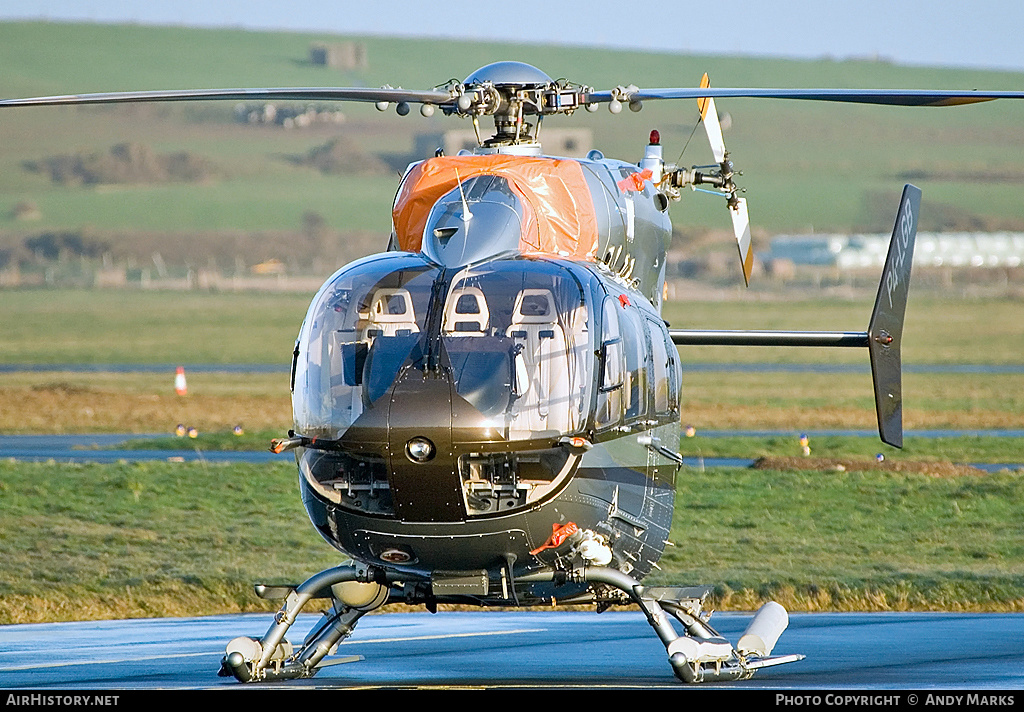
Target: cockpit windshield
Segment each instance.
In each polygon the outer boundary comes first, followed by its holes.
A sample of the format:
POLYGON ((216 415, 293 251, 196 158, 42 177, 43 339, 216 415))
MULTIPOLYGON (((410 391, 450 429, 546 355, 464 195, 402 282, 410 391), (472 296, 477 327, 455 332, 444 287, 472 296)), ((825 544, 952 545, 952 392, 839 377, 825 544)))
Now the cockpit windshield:
POLYGON ((458 394, 483 413, 506 439, 518 440, 574 431, 583 425, 591 380, 592 362, 588 301, 580 285, 565 269, 543 261, 501 260, 460 271, 453 280, 448 295, 442 334, 458 394))
POLYGON ((297 433, 310 437, 337 439, 394 387, 403 368, 441 369, 450 382, 452 392, 474 408, 490 432, 505 440, 525 440, 573 432, 585 426, 595 361, 589 272, 545 259, 499 259, 460 269, 443 269, 417 254, 390 253, 361 261, 340 271, 324 286, 313 301, 299 336, 293 376, 293 405, 297 433))

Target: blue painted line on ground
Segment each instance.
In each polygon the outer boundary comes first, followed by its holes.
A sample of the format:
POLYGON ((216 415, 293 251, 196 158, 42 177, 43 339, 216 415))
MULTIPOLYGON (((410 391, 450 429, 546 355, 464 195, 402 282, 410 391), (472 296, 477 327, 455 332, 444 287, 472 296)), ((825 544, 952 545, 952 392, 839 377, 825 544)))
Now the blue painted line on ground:
POLYGON ((195 373, 289 373, 290 367, 287 362, 273 364, 137 364, 133 363, 119 364, 0 364, 0 373, 39 373, 54 372, 87 373, 174 373, 179 366, 184 366, 187 371, 195 373))

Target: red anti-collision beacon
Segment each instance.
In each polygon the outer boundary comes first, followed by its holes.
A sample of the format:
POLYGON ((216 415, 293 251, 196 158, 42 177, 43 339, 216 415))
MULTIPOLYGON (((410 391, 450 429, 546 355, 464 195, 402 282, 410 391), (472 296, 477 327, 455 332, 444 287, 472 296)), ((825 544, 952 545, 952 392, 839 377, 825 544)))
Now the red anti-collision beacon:
POLYGON ((646 147, 645 154, 638 166, 643 170, 649 170, 651 173, 650 181, 656 185, 661 182, 663 176, 664 164, 662 150, 660 143, 660 133, 657 129, 650 131, 649 143, 646 147))

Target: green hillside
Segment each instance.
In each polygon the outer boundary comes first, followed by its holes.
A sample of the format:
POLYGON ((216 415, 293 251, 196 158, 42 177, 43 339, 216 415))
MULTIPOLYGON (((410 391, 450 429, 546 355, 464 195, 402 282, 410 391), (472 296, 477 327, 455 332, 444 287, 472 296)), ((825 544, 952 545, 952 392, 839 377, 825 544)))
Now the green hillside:
MULTIPOLYGON (((387 233, 398 172, 413 154, 414 135, 470 126, 454 118, 382 115, 367 105, 345 105, 346 123, 291 130, 234 123, 231 102, 213 104, 21 109, 0 111, 0 246, 44 230, 90 230, 109 244, 120 233, 213 233, 300 230, 306 213, 316 213, 331 230, 387 233), (187 153, 212 165, 212 175, 203 181, 116 185, 60 184, 26 166, 56 156, 97 156, 124 142, 140 144, 159 154, 187 153), (391 164, 391 172, 361 175, 322 173, 296 160, 339 135, 391 164)), ((309 62, 310 44, 346 40, 328 35, 86 24, 0 23, 0 96, 191 87, 355 85, 428 88, 498 59, 517 59, 533 63, 551 75, 599 87, 633 83, 643 86, 693 85, 706 70, 717 85, 1024 89, 1024 74, 906 67, 871 61, 788 61, 433 40, 364 38, 369 67, 343 72, 309 62)), ((887 230, 897 193, 909 175, 924 191, 923 228, 1024 229, 1024 211, 1019 198, 1024 177, 1024 102, 1005 101, 951 109, 885 108, 738 99, 718 102, 733 122, 725 137, 746 185, 755 235, 790 231, 887 230)), ((649 103, 641 114, 610 115, 605 111, 550 119, 546 126, 587 126, 606 155, 638 160, 650 128, 660 128, 669 159, 676 158, 694 127, 696 108, 689 102, 649 103)), ((677 225, 727 230, 729 221, 719 200, 688 194, 672 210, 677 225)), ((711 161, 705 139, 696 134, 681 162, 696 165, 711 161)))

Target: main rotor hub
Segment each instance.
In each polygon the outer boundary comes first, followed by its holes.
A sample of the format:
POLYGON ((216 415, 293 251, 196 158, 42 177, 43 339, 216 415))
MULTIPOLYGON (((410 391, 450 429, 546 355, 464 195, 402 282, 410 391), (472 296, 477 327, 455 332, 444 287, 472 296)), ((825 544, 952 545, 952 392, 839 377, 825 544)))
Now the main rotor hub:
POLYGON ((489 83, 496 86, 511 86, 541 88, 553 84, 553 80, 547 75, 536 67, 522 62, 512 61, 500 61, 486 65, 476 70, 467 77, 463 83, 467 87, 489 83))
POLYGON ((532 143, 537 140, 536 134, 540 121, 535 126, 523 121, 524 116, 534 115, 539 116, 556 113, 571 113, 578 108, 589 89, 560 80, 556 81, 534 66, 517 61, 500 61, 481 67, 469 75, 461 85, 450 86, 455 102, 453 113, 472 117, 475 123, 480 116, 489 115, 494 117, 495 135, 480 144, 492 147, 532 143))

